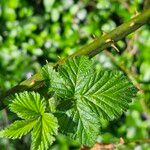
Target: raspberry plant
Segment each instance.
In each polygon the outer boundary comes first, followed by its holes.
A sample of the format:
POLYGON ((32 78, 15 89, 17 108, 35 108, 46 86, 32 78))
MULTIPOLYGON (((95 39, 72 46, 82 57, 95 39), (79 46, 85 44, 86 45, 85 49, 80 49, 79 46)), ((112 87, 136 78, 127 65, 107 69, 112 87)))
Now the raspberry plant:
POLYGON ((32 141, 31 146, 31 150, 46 150, 50 148, 56 137, 59 133, 63 134, 77 141, 82 145, 91 146, 96 142, 97 137, 100 133, 101 128, 104 122, 113 120, 117 118, 128 109, 129 105, 132 101, 132 98, 137 94, 137 90, 128 78, 122 73, 118 71, 103 69, 96 69, 93 62, 88 57, 82 55, 94 56, 103 50, 111 46, 114 47, 114 43, 123 38, 148 22, 150 18, 150 11, 149 9, 129 21, 121 25, 109 33, 101 37, 97 38, 91 43, 85 46, 69 57, 63 60, 60 60, 54 67, 48 64, 41 69, 42 70, 29 79, 24 81, 0 96, 0 108, 3 109, 8 104, 10 110, 18 116, 19 120, 17 120, 5 129, 0 131, 0 137, 11 138, 13 139, 20 138, 30 132, 32 141))
POLYGON ((13 95, 15 96, 10 96, 11 102, 9 105, 10 110, 16 114, 22 120, 17 120, 8 127, 0 132, 0 136, 14 139, 19 138, 31 131, 32 141, 31 150, 37 150, 48 149, 55 139, 55 136, 60 132, 79 142, 83 145, 92 146, 95 142, 97 137, 100 132, 100 128, 104 120, 109 121, 114 119, 120 116, 128 107, 132 99, 135 95, 137 90, 129 80, 123 74, 118 71, 115 71, 103 69, 95 69, 93 62, 89 58, 85 56, 81 56, 68 59, 65 64, 59 66, 58 71, 54 70, 52 66, 47 65, 42 68, 41 74, 46 81, 46 85, 48 89, 48 93, 41 94, 37 92, 27 92, 27 91, 13 95), (47 97, 44 95, 48 95, 47 97))

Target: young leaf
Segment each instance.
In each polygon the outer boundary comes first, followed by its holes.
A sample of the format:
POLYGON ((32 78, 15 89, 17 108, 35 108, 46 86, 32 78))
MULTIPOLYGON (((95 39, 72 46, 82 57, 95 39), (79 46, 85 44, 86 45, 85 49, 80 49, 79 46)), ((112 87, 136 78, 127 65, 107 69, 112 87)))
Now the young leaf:
POLYGON ((53 68, 53 67, 48 64, 46 65, 43 67, 42 66, 42 70, 41 73, 46 82, 47 87, 49 87, 49 90, 50 92, 53 91, 52 88, 53 80, 57 81, 61 80, 59 75, 58 72, 56 72, 53 68))
POLYGON ((45 100, 44 98, 41 98, 40 94, 33 92, 22 92, 24 93, 15 94, 14 99, 10 105, 9 106, 11 110, 12 111, 16 113, 20 118, 25 119, 25 120, 16 121, 7 128, 4 130, 0 131, 0 137, 13 138, 11 139, 20 138, 32 130, 32 149, 35 150, 47 150, 52 143, 55 139, 54 137, 57 133, 58 127, 57 118, 55 117, 50 113, 46 113, 45 111, 46 107, 45 100))
POLYGON ((49 109, 51 113, 52 113, 56 112, 56 108, 57 104, 55 98, 53 97, 48 100, 49 105, 49 109))
POLYGON ((16 121, 7 128, 4 130, 0 131, 0 137, 13 138, 11 139, 21 138, 24 134, 25 136, 28 132, 32 131, 31 130, 35 125, 37 121, 35 120, 37 119, 28 119, 30 120, 26 120, 16 121))
POLYGON ((36 125, 33 129, 32 134, 32 150, 43 150, 43 149, 47 150, 52 143, 56 139, 52 136, 57 134, 58 125, 57 123, 57 119, 52 115, 48 113, 46 113, 40 118, 39 119, 36 125))
POLYGON ((43 114, 45 110, 46 105, 43 98, 41 98, 40 94, 33 92, 26 92, 28 91, 18 94, 15 94, 14 98, 13 96, 13 100, 12 102, 9 106, 11 111, 17 114, 20 118, 24 119, 28 119, 32 118, 37 117, 43 114))
POLYGON ((136 93, 136 90, 130 81, 122 74, 118 72, 111 71, 105 70, 101 70, 95 71, 93 68, 92 63, 87 57, 83 56, 84 57, 79 57, 68 60, 64 65, 59 68, 59 74, 61 75, 62 79, 58 81, 52 80, 56 84, 52 84, 57 96, 63 98, 62 103, 69 100, 73 103, 68 109, 65 113, 66 118, 62 117, 59 113, 59 119, 64 118, 63 122, 64 122, 67 127, 65 131, 67 132, 71 128, 69 125, 75 124, 74 132, 72 137, 77 140, 83 144, 91 146, 95 142, 96 138, 99 133, 99 128, 103 122, 103 120, 112 120, 120 115, 127 109, 129 104, 136 93))
POLYGON ((67 98, 71 97, 75 94, 79 92, 80 90, 84 85, 89 77, 89 76, 93 71, 93 65, 91 61, 86 56, 82 56, 82 57, 73 58, 68 60, 65 64, 60 67, 59 68, 59 75, 64 78, 60 78, 56 80, 52 80, 52 87, 55 92, 56 92, 57 96, 61 97, 62 98, 67 98))
POLYGON ((86 56, 82 56, 82 57, 73 58, 66 62, 68 63, 64 64, 60 67, 59 68, 59 73, 54 70, 51 65, 46 65, 42 68, 42 72, 43 76, 45 79, 47 84, 51 90, 51 91, 55 91, 58 97, 64 98, 68 98, 72 96, 75 92, 76 90, 80 89, 81 84, 85 79, 85 83, 86 81, 89 73, 93 71, 93 67, 94 67, 91 61, 86 56), (67 70, 68 70, 68 72, 64 71, 67 70), (60 77, 63 76, 63 79, 60 77))

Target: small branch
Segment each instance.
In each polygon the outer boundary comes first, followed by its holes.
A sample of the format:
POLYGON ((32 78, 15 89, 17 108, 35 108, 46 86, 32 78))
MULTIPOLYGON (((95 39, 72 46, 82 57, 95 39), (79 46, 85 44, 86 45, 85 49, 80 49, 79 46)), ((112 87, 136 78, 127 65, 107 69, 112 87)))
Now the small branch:
MULTIPOLYGON (((91 43, 86 45, 70 56, 68 58, 58 61, 55 66, 60 65, 66 61, 64 60, 66 60, 71 57, 85 55, 92 57, 99 53, 105 49, 111 46, 113 42, 116 42, 120 40, 136 30, 145 24, 150 20, 150 8, 149 10, 145 10, 144 12, 133 18, 129 21, 121 25, 109 33, 104 35, 101 37, 97 38, 92 42, 91 43)), ((8 102, 4 99, 8 96, 17 92, 21 92, 25 90, 33 90, 41 88, 45 86, 45 83, 41 73, 38 73, 36 74, 30 78, 22 82, 18 85, 7 91, 0 96, 0 110, 4 108, 5 108, 8 102)))
POLYGON ((129 21, 121 25, 109 33, 104 35, 101 37, 97 38, 91 43, 78 50, 77 52, 72 55, 71 56, 88 55, 91 57, 95 56, 103 50, 111 46, 112 42, 116 42, 122 39, 139 28, 143 25, 149 21, 150 21, 150 9, 149 9, 138 15, 129 21))

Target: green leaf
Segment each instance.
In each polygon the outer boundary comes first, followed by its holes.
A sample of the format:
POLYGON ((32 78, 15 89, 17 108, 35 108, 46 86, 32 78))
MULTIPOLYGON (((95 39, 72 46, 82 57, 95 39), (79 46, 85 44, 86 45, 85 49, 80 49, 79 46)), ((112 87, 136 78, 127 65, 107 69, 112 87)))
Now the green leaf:
POLYGON ((44 98, 41 98, 41 97, 39 93, 31 92, 26 92, 28 91, 22 93, 16 94, 15 94, 14 98, 13 96, 13 100, 12 102, 9 106, 11 111, 17 114, 20 118, 25 119, 34 118, 39 116, 43 114, 45 110, 45 105, 44 98))
POLYGON ((48 113, 46 113, 40 118, 39 118, 37 123, 34 128, 32 132, 32 150, 47 150, 52 143, 56 139, 52 136, 57 134, 58 125, 57 120, 54 116, 48 113))
POLYGON ((32 149, 35 150, 45 150, 49 148, 49 147, 55 139, 54 137, 57 133, 58 127, 57 118, 52 115, 51 113, 47 113, 45 112, 46 108, 46 103, 44 98, 41 98, 40 94, 33 92, 22 92, 24 93, 15 94, 14 99, 10 105, 9 106, 11 111, 15 112, 17 115, 26 120, 16 121, 7 128, 4 130, 0 131, 0 137, 13 138, 11 139, 20 138, 32 130, 32 149))
POLYGON ((46 65, 43 67, 42 66, 42 70, 41 73, 43 77, 45 80, 46 85, 49 89, 49 92, 54 91, 53 87, 56 87, 52 84, 56 84, 52 81, 56 80, 54 81, 61 81, 61 79, 58 73, 59 72, 56 72, 53 68, 53 67, 48 64, 46 65))
POLYGON ((55 98, 53 97, 48 100, 49 105, 49 109, 51 113, 52 113, 56 112, 56 108, 57 104, 55 98))
POLYGON ((64 129, 61 130, 65 133, 72 131, 70 129, 72 125, 74 125, 73 134, 72 132, 71 137, 78 140, 82 144, 91 146, 95 142, 96 138, 100 131, 101 124, 103 123, 103 120, 112 120, 118 117, 128 108, 129 104, 136 93, 136 89, 132 84, 124 75, 119 72, 114 71, 102 70, 95 71, 91 61, 87 57, 83 56, 84 57, 79 57, 68 60, 65 65, 61 66, 59 69, 59 74, 61 75, 62 79, 58 81, 53 80, 54 84, 55 83, 53 88, 58 96, 62 98, 62 106, 70 100, 72 104, 70 106, 64 113, 67 115, 60 114, 58 115, 60 126, 62 120, 65 125, 63 125, 64 129))
POLYGON ((67 98, 71 97, 75 94, 79 92, 80 92, 80 90, 84 85, 84 84, 87 80, 89 78, 89 74, 91 74, 93 70, 93 66, 92 62, 88 59, 88 57, 83 56, 81 57, 73 58, 68 60, 65 64, 59 67, 59 75, 64 78, 60 78, 56 80, 52 80, 53 83, 52 86, 53 89, 59 97, 63 98, 67 98))
POLYGON ((29 132, 30 132, 33 127, 34 127, 37 122, 36 119, 28 119, 30 120, 26 120, 16 121, 7 128, 4 130, 0 131, 0 137, 12 138, 13 139, 20 138, 24 135, 25 135, 29 132))
POLYGON ((82 89, 80 95, 76 96, 82 96, 83 99, 87 101, 88 101, 89 105, 91 105, 91 109, 101 117, 108 120, 112 120, 115 118, 116 118, 122 114, 128 107, 131 100, 135 95, 137 90, 136 89, 131 82, 129 82, 127 78, 122 74, 120 72, 112 71, 100 70, 96 72, 89 78, 89 80, 88 81, 82 89))
POLYGON ((57 116, 59 122, 60 128, 61 126, 60 130, 61 130, 63 134, 67 134, 68 135, 73 139, 77 140, 81 144, 90 146, 94 144, 97 137, 100 132, 100 129, 101 125, 97 116, 84 102, 78 102, 75 107, 74 107, 70 109, 66 112, 61 114, 62 113, 58 113, 57 116))

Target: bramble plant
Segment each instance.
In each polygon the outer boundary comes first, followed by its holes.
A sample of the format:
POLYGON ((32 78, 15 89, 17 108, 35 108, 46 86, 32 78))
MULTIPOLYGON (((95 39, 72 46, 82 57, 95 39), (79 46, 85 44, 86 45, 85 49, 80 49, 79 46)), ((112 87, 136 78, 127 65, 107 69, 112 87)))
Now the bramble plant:
POLYGON ((58 133, 62 133, 77 141, 82 145, 91 146, 95 143, 97 137, 100 132, 100 128, 104 120, 109 121, 114 119, 120 116, 128 107, 132 99, 135 95, 137 91, 131 82, 123 74, 118 71, 115 71, 103 69, 95 69, 93 62, 89 58, 85 56, 79 57, 74 57, 67 60, 65 64, 59 66, 56 72, 53 67, 48 64, 42 68, 41 74, 46 81, 46 85, 48 89, 48 92, 40 94, 40 93, 32 91, 30 92, 26 91, 21 93, 16 94, 10 97, 12 101, 9 105, 10 110, 15 113, 22 120, 17 120, 8 127, 0 132, 0 137, 12 138, 13 139, 19 138, 31 131, 32 141, 31 149, 34 150, 48 149, 55 139, 55 137, 58 133))
POLYGON ((47 64, 37 73, 30 78, 22 82, 4 93, 0 94, 0 107, 2 111, 8 104, 10 111, 16 114, 21 119, 17 120, 5 129, 0 132, 0 137, 5 138, 17 139, 31 132, 31 137, 32 141, 31 146, 32 150, 48 150, 55 140, 58 134, 63 134, 83 145, 91 147, 95 143, 104 123, 118 118, 121 114, 127 110, 132 100, 136 95, 137 89, 128 78, 126 75, 116 70, 110 70, 102 68, 101 69, 97 69, 93 61, 89 59, 105 49, 109 47, 115 48, 114 44, 139 28, 148 22, 150 18, 150 9, 147 9, 140 14, 113 30, 109 33, 96 38, 90 43, 85 46, 65 59, 61 59, 54 65, 47 64))

